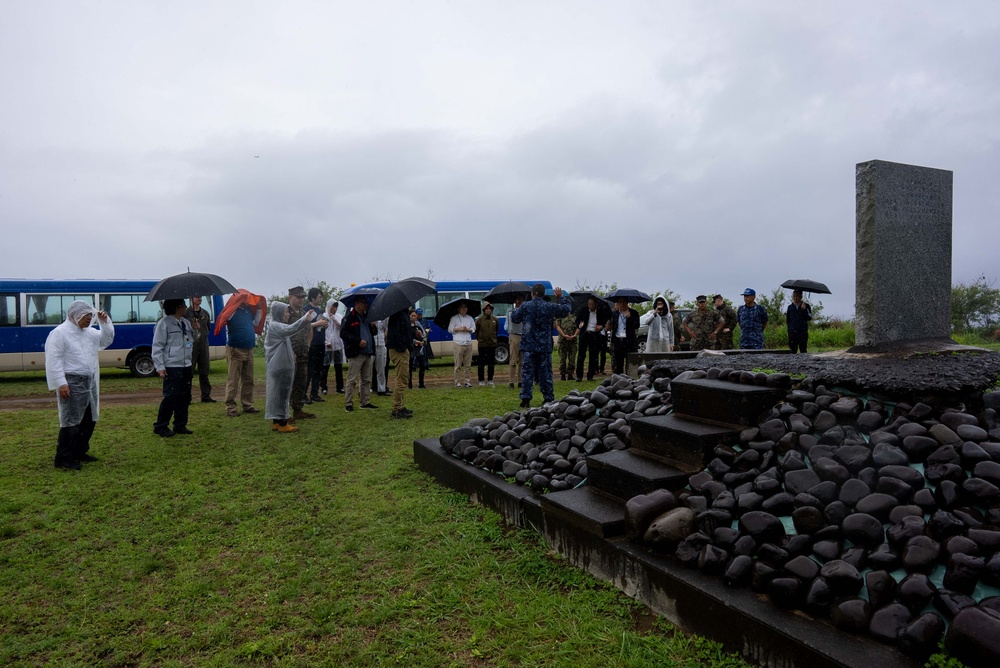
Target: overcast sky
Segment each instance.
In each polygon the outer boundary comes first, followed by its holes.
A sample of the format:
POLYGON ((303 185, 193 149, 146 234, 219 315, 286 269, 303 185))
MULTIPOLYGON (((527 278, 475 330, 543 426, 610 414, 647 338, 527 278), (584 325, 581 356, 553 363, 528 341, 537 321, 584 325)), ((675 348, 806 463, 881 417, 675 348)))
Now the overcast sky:
POLYGON ((821 298, 829 314, 853 316, 855 296, 855 164, 876 158, 954 171, 953 280, 999 276, 996 232, 1000 207, 1000 2, 726 2, 532 1, 474 2, 193 1, 145 2, 9 0, 0 7, 0 277, 160 278, 187 270, 218 273, 236 285, 267 295, 322 280, 339 288, 381 277, 548 279, 567 288, 612 284, 655 292, 670 288, 686 299, 718 291, 736 300, 746 286, 769 292, 786 279, 802 277, 824 281, 835 294, 821 298))

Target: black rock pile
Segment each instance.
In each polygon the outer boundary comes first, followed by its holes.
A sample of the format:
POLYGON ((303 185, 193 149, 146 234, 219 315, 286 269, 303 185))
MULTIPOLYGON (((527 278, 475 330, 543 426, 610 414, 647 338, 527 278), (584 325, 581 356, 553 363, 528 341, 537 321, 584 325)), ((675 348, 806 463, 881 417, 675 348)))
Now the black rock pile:
MULTIPOLYGON (((910 656, 924 658, 934 651, 950 620, 946 643, 952 655, 972 665, 995 665, 1000 656, 1000 598, 983 594, 1000 585, 1000 438, 996 409, 1000 392, 984 396, 985 409, 975 416, 953 407, 881 403, 833 391, 806 378, 788 392, 786 400, 761 417, 756 427, 743 430, 738 447, 718 446, 707 468, 690 478, 689 487, 675 494, 664 490, 630 499, 625 509, 629 535, 658 550, 672 553, 685 565, 722 578, 729 585, 766 593, 775 605, 829 617, 836 627, 893 643, 910 656)), ((711 370, 705 375, 724 378, 745 374, 711 370)))
POLYGON ((493 471, 540 492, 570 489, 580 484, 587 476, 586 456, 630 447, 630 422, 634 417, 658 415, 669 411, 669 378, 645 375, 638 380, 615 374, 592 391, 581 393, 575 390, 561 399, 540 407, 493 418, 472 420, 463 427, 448 432, 439 439, 443 449, 477 467, 493 471))

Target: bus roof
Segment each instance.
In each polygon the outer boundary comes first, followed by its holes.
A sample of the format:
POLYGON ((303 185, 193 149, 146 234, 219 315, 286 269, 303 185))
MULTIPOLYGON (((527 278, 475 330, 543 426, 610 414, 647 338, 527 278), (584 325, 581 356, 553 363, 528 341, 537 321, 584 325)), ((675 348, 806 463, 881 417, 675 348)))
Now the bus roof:
POLYGON ((14 279, 0 279, 0 291, 17 291, 22 292, 29 291, 50 292, 54 291, 79 290, 91 292, 103 290, 123 290, 127 291, 138 290, 148 290, 161 279, 14 279))
MULTIPOLYGON (((436 281, 437 292, 470 291, 482 291, 487 292, 498 285, 512 281, 519 281, 532 285, 539 282, 549 290, 553 289, 550 281, 532 279, 528 280, 516 279, 470 279, 455 281, 436 281)), ((380 281, 355 285, 344 292, 349 293, 361 288, 384 288, 390 285, 391 281, 380 281)))

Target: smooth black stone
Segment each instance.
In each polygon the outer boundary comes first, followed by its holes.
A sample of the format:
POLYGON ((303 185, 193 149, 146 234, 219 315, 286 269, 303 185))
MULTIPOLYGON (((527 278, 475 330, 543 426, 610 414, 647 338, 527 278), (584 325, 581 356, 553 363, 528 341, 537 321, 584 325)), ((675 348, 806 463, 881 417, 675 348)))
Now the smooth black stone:
POLYGON ((922 517, 924 513, 920 507, 915 505, 898 505, 890 513, 889 521, 893 524, 899 523, 905 517, 913 516, 922 517))
POLYGON ((856 633, 863 633, 867 631, 872 619, 872 609, 868 601, 857 597, 840 600, 833 604, 830 609, 831 620, 835 627, 841 630, 856 633))
POLYGON ((882 415, 874 411, 864 411, 859 414, 855 422, 855 426, 861 433, 868 434, 883 426, 885 419, 882 415))
POLYGON ((813 427, 812 421, 805 414, 793 414, 788 417, 789 426, 791 433, 804 434, 809 433, 813 427))
POLYGON ((822 508, 823 506, 819 499, 809 493, 801 493, 795 496, 795 504, 797 508, 804 507, 813 507, 818 510, 822 508))
POLYGON ((869 444, 877 449, 877 446, 885 444, 891 446, 898 447, 901 441, 901 437, 887 431, 881 430, 871 433, 869 440, 869 444))
POLYGON ((914 537, 925 534, 926 524, 922 516, 908 516, 886 530, 886 538, 889 544, 895 548, 900 549, 906 545, 908 541, 914 537))
POLYGON ((814 430, 822 434, 837 425, 837 416, 828 410, 821 410, 812 420, 814 430))
POLYGON ((742 535, 736 542, 733 547, 733 553, 737 555, 751 555, 755 553, 757 549, 757 541, 752 537, 748 535, 742 535))
POLYGON ((760 509, 764 499, 764 497, 755 492, 748 492, 738 496, 736 500, 737 504, 736 511, 741 514, 760 509))
POLYGON ((822 561, 828 562, 839 559, 841 548, 839 541, 831 540, 816 541, 813 545, 813 554, 822 561))
POLYGON ((930 573, 934 568, 940 553, 940 544, 929 536, 918 536, 909 540, 902 551, 903 566, 909 573, 930 573))
POLYGON ((925 469, 925 474, 926 481, 932 485, 936 485, 943 481, 948 480, 960 485, 967 477, 965 472, 959 464, 937 464, 939 465, 929 466, 925 469))
POLYGON ((857 568, 842 560, 833 560, 824 564, 820 570, 820 576, 824 578, 833 593, 837 596, 852 596, 858 593, 863 585, 863 580, 857 568))
POLYGON ((954 514, 943 509, 932 514, 927 524, 927 534, 939 542, 951 536, 959 535, 965 532, 967 528, 965 524, 954 514))
POLYGON ((865 576, 865 584, 868 594, 868 598, 874 608, 878 609, 890 603, 895 599, 897 584, 894 578, 886 570, 875 570, 868 572, 865 576))
POLYGON ((829 481, 824 481, 810 488, 806 493, 811 495, 818 499, 823 505, 827 505, 837 499, 839 489, 836 483, 829 481))
POLYGON ((746 449, 737 456, 733 463, 733 470, 740 472, 749 471, 757 466, 761 459, 761 453, 753 449, 746 449))
POLYGON ((864 568, 867 560, 867 550, 858 546, 854 546, 843 551, 840 559, 853 566, 860 571, 864 568))
POLYGON ((934 495, 935 500, 940 508, 947 510, 957 507, 963 503, 962 489, 959 485, 949 480, 945 480, 940 482, 935 490, 934 495))
POLYGON ((896 498, 886 494, 877 493, 873 493, 861 499, 856 505, 856 513, 867 514, 875 518, 881 523, 888 522, 890 512, 899 503, 896 498))
POLYGON ((823 514, 817 508, 810 506, 803 506, 793 511, 792 516, 793 523, 797 532, 801 534, 812 534, 822 528, 824 524, 823 514))
POLYGON ((765 499, 761 505, 762 509, 777 516, 786 516, 791 515, 794 510, 795 505, 793 496, 786 492, 782 492, 765 499))
POLYGON ((709 505, 708 499, 704 496, 696 494, 691 494, 683 499, 683 504, 697 514, 708 509, 709 505))
POLYGON ((956 430, 961 425, 977 425, 977 419, 973 415, 959 411, 951 410, 945 410, 941 415, 939 419, 940 423, 952 430, 956 430))
POLYGON ((901 444, 901 448, 913 463, 921 463, 926 461, 927 457, 939 447, 939 443, 934 439, 927 436, 912 435, 904 437, 901 444))
POLYGON ((966 424, 964 425, 959 425, 955 431, 958 437, 964 441, 980 442, 988 440, 989 437, 988 432, 977 425, 966 424))
POLYGON ((843 484, 851 478, 851 473, 846 467, 835 460, 831 458, 821 458, 814 461, 813 470, 820 480, 832 482, 839 486, 843 484))
POLYGON ((828 525, 840 526, 850 512, 846 505, 839 501, 833 501, 827 505, 824 511, 824 519, 828 525))
POLYGON ((878 471, 873 467, 868 467, 863 469, 856 474, 856 478, 862 481, 871 489, 875 489, 878 481, 878 471))
POLYGON ((974 478, 966 479, 962 484, 962 490, 966 498, 976 505, 992 505, 1000 496, 1000 488, 980 478, 974 478))
POLYGON ((899 568, 902 562, 900 555, 887 544, 882 544, 868 554, 868 566, 873 569, 879 569, 889 571, 893 571, 899 568))
POLYGON ((1000 655, 1000 612, 980 606, 974 606, 960 611, 952 621, 944 640, 945 647, 952 656, 972 668, 983 666, 996 666, 1000 655))
MULTIPOLYGON (((951 511, 953 515, 969 528, 981 528, 985 524, 993 524, 993 520, 988 520, 981 512, 974 508, 964 506, 956 508, 951 511)), ((992 512, 994 508, 989 509, 992 512)))
POLYGON ((710 543, 710 537, 704 534, 698 533, 693 533, 683 540, 677 547, 675 554, 680 562, 684 565, 691 568, 697 568, 703 548, 710 543))
POLYGON ((712 534, 718 527, 730 527, 732 523, 733 514, 725 510, 717 509, 709 509, 697 515, 696 522, 696 527, 698 531, 707 534, 712 534))
POLYGON ((932 489, 924 489, 918 491, 914 494, 913 503, 922 509, 924 513, 934 513, 938 508, 936 500, 934 498, 932 489))
POLYGON ((819 483, 820 479, 815 471, 808 469, 796 470, 786 472, 784 477, 785 489, 794 496, 795 495, 807 491, 812 487, 819 483))
POLYGON ((939 588, 935 593, 933 600, 933 605, 946 619, 950 620, 954 618, 962 609, 976 605, 976 601, 972 597, 945 589, 939 588))
POLYGON ((938 645, 945 631, 945 622, 940 616, 932 612, 928 612, 921 615, 900 630, 897 636, 897 644, 905 655, 923 662, 933 653, 937 651, 938 645))
POLYGON ((927 456, 925 464, 928 466, 932 466, 940 464, 961 464, 961 458, 959 453, 955 446, 949 445, 942 445, 927 456))
POLYGON ((975 477, 980 478, 1000 487, 1000 463, 993 461, 984 461, 976 464, 973 469, 972 473, 975 477))
POLYGON ((860 411, 860 404, 859 400, 853 397, 843 397, 830 406, 830 411, 840 418, 854 418, 860 411))
POLYGON ((792 609, 796 607, 800 604, 802 588, 802 583, 797 579, 793 577, 775 577, 769 583, 767 587, 767 593, 773 603, 780 608, 792 609))
POLYGON ((715 496, 710 508, 724 510, 730 512, 735 511, 737 503, 733 493, 726 488, 715 496))
POLYGON ((804 609, 814 615, 820 616, 828 614, 831 604, 837 599, 824 579, 820 577, 816 577, 809 584, 804 603, 804 609))
POLYGON ((694 532, 697 515, 691 508, 680 507, 670 509, 652 519, 643 533, 643 541, 648 544, 668 550, 671 546, 677 545, 694 532))
POLYGON ((874 516, 864 513, 855 513, 845 518, 841 524, 845 538, 863 547, 873 548, 884 542, 885 538, 882 523, 874 516))
POLYGON ((799 556, 788 561, 784 566, 786 572, 804 582, 810 581, 814 579, 819 575, 820 570, 820 566, 816 561, 805 556, 799 556))
POLYGON ((746 555, 736 555, 727 566, 723 578, 724 584, 731 587, 739 587, 747 585, 750 580, 752 567, 754 562, 750 556, 746 555))
POLYGON ((972 540, 965 536, 958 535, 949 537, 942 542, 942 548, 944 553, 948 555, 959 554, 965 554, 971 556, 979 556, 979 546, 972 540))
POLYGON ((766 497, 770 496, 778 492, 782 489, 782 485, 780 481, 773 477, 758 476, 754 481, 753 484, 754 491, 766 497))
POLYGON ((948 564, 944 574, 944 579, 942 583, 947 589, 971 596, 979 581, 979 577, 987 565, 982 557, 976 557, 966 554, 952 554, 948 559, 948 564))
POLYGON ((897 587, 897 598, 899 602, 907 606, 912 612, 917 613, 930 603, 937 588, 925 573, 911 573, 901 580, 897 587))
POLYGON ((713 482, 713 478, 711 474, 705 471, 702 471, 691 476, 688 481, 688 484, 691 489, 697 493, 700 493, 703 485, 709 482, 713 482))
POLYGON ((969 529, 966 534, 968 538, 974 541, 979 547, 982 554, 992 554, 1000 551, 1000 530, 995 526, 984 526, 977 528, 969 529))
POLYGON ((753 537, 759 542, 780 542, 785 535, 784 527, 780 519, 773 515, 762 511, 751 511, 741 516, 739 522, 740 531, 753 537))
POLYGON ((803 556, 811 553, 813 541, 810 535, 800 534, 786 537, 783 547, 791 557, 803 556))
POLYGON ((803 470, 808 468, 808 467, 801 453, 793 450, 786 453, 781 457, 779 464, 780 469, 786 472, 796 470, 803 470))
POLYGON ((834 458, 852 473, 857 473, 872 464, 872 452, 867 446, 857 445, 845 445, 838 449, 834 458))
POLYGON ((926 487, 926 482, 924 476, 917 470, 907 465, 887 465, 878 469, 879 479, 887 478, 891 478, 899 480, 905 483, 915 492, 926 487))
MULTIPOLYGON (((912 487, 905 482, 897 478, 889 477, 882 477, 878 481, 875 491, 880 494, 885 494, 894 498, 896 504, 905 504, 912 500, 914 493, 912 487)), ((896 506, 894 505, 890 510, 890 515, 896 506)))
POLYGON ((625 504, 626 535, 633 540, 643 535, 653 521, 657 517, 678 506, 678 502, 674 494, 669 491, 661 489, 650 493, 633 497, 625 504))
POLYGON ((773 419, 765 422, 759 426, 760 436, 765 440, 776 442, 784 436, 787 430, 783 421, 779 419, 773 419))
POLYGON ((875 611, 872 615, 868 631, 877 639, 889 643, 894 643, 901 629, 912 621, 912 615, 905 605, 898 603, 893 603, 875 611))
POLYGON ((987 560, 982 573, 981 578, 983 582, 991 586, 996 587, 1000 586, 1000 553, 996 553, 988 560, 987 560))
POLYGON ((716 575, 720 574, 724 571, 729 559, 728 553, 721 548, 710 544, 704 547, 699 555, 698 568, 707 575, 716 575))
MULTIPOLYGON (((701 485, 700 494, 713 500, 713 503, 726 495, 733 497, 726 485, 716 480, 714 480, 701 485)), ((733 502, 735 505, 735 500, 733 502)))
POLYGON ((879 468, 890 465, 909 465, 909 457, 902 449, 893 444, 883 442, 874 446, 872 454, 872 459, 873 465, 879 468))
POLYGON ((755 561, 751 568, 751 576, 750 585, 753 591, 760 593, 765 592, 770 581, 779 574, 779 571, 763 562, 755 561))
POLYGON ((861 480, 849 479, 841 486, 838 498, 843 503, 850 508, 854 508, 859 501, 870 494, 871 490, 861 480))
POLYGON ((990 454, 984 447, 972 441, 965 441, 958 450, 961 463, 965 468, 972 469, 976 464, 993 460, 990 454))
POLYGON ((808 458, 810 462, 814 463, 821 459, 827 458, 832 459, 837 447, 833 445, 819 445, 817 444, 808 449, 808 458))
POLYGON ((765 543, 760 545, 756 553, 757 559, 777 569, 781 569, 790 558, 788 552, 781 547, 772 543, 765 543))
POLYGON ((928 435, 933 438, 939 443, 944 446, 959 446, 962 441, 955 432, 955 431, 943 424, 935 424, 928 429, 928 435))
POLYGON ((819 440, 819 445, 840 446, 845 443, 846 434, 844 428, 840 426, 836 426, 823 433, 819 440))

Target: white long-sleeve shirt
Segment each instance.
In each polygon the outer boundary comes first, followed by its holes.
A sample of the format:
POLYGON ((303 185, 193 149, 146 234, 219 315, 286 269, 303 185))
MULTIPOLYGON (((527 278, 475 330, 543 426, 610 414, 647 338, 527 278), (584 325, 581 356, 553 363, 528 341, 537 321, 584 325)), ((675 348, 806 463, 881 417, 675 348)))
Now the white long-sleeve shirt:
POLYGON ((449 321, 448 331, 453 335, 453 343, 457 345, 470 345, 472 340, 472 334, 475 330, 475 320, 468 314, 464 315, 456 314, 449 321), (467 327, 470 331, 456 331, 457 328, 467 327))

